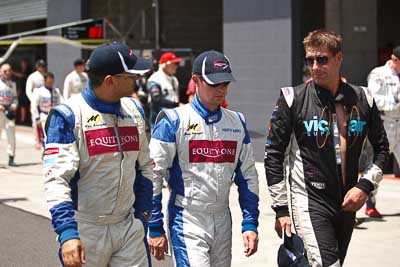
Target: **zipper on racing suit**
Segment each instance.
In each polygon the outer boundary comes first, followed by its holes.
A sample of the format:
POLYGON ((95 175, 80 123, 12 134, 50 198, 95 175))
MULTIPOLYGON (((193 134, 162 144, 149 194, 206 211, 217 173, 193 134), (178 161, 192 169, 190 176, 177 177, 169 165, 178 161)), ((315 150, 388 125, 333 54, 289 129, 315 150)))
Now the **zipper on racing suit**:
POLYGON ((113 118, 115 122, 114 126, 114 129, 116 136, 117 141, 118 149, 121 155, 120 170, 120 174, 119 185, 116 200, 116 205, 115 205, 112 213, 114 213, 115 208, 119 207, 118 206, 119 199, 120 195, 120 190, 122 186, 123 180, 123 170, 122 166, 124 157, 124 155, 122 147, 120 134, 118 124, 118 114, 114 115, 111 115, 113 118))

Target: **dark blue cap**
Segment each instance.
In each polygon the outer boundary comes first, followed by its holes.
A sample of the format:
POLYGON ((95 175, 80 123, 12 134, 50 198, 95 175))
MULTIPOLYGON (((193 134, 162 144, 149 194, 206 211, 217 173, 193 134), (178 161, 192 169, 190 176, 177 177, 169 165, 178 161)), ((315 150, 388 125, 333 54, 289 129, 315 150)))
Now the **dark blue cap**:
POLYGON ((102 44, 95 49, 92 53, 89 59, 86 67, 88 71, 100 75, 112 75, 124 73, 135 74, 142 75, 151 70, 152 64, 150 59, 146 59, 137 57, 129 47, 122 43, 116 42, 111 42, 102 44))
POLYGON ((219 84, 219 83, 235 81, 235 79, 232 74, 230 63, 227 57, 223 54, 219 52, 213 50, 211 51, 207 51, 200 54, 195 60, 193 64, 193 68, 192 72, 199 75, 209 84, 219 84))
POLYGON ((292 233, 290 237, 284 236, 284 241, 281 245, 278 251, 278 259, 277 259, 279 267, 310 267, 310 266, 305 255, 305 252, 303 240, 296 234, 292 233))

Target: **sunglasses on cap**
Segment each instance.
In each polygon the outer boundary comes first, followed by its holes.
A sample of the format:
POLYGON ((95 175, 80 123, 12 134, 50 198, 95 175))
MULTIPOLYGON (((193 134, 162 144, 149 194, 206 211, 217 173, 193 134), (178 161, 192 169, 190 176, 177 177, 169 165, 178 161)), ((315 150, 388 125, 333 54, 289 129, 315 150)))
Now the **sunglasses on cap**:
POLYGON ((328 57, 326 56, 319 56, 315 57, 305 57, 305 64, 309 67, 313 66, 313 65, 315 61, 320 65, 326 65, 328 62, 328 57))

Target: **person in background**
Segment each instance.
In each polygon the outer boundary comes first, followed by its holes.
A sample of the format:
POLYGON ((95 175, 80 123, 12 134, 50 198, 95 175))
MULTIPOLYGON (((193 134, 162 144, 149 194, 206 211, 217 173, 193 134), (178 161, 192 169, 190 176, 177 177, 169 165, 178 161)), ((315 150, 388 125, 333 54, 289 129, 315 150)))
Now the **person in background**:
POLYGON ((152 74, 149 78, 147 82, 147 89, 149 93, 150 97, 150 125, 152 129, 156 118, 159 112, 164 108, 173 108, 179 106, 179 83, 175 75, 180 62, 182 61, 182 58, 178 57, 172 52, 166 52, 161 55, 159 62, 159 66, 158 71, 152 74))
MULTIPOLYGON (((398 162, 400 162, 400 133, 398 129, 400 126, 400 59, 400 46, 396 46, 391 55, 391 59, 387 61, 385 65, 373 69, 367 77, 368 87, 371 91, 381 115, 387 134, 389 142, 389 150, 394 154, 393 163, 394 161, 393 167, 394 175, 398 177, 400 176, 398 169, 398 162)), ((376 198, 377 190, 374 190, 369 196, 369 197, 366 203, 365 215, 372 217, 381 217, 380 213, 376 208, 376 198)), ((368 163, 372 163, 373 150, 369 143, 366 143, 367 156, 369 155, 368 163)))
POLYGON ((45 122, 47 118, 51 108, 63 102, 63 96, 58 88, 54 88, 55 78, 53 73, 48 72, 44 74, 44 85, 34 90, 32 97, 31 107, 31 111, 33 118, 36 122, 37 127, 42 129, 43 134, 44 132, 45 122))
POLYGON ((64 99, 67 100, 73 95, 80 93, 87 86, 88 78, 87 74, 84 72, 85 68, 85 63, 83 59, 78 59, 74 61, 74 70, 67 75, 64 82, 63 93, 64 99))
POLYGON ((30 102, 26 94, 26 84, 28 76, 32 73, 32 70, 29 62, 28 59, 24 58, 20 61, 20 65, 18 70, 13 70, 12 74, 15 78, 17 86, 18 106, 20 117, 16 119, 20 119, 16 122, 24 124, 28 123, 28 115, 30 102))
POLYGON ((0 66, 0 138, 1 136, 1 131, 4 129, 6 133, 8 145, 7 146, 7 153, 9 157, 8 166, 14 167, 18 165, 14 162, 16 142, 15 141, 15 118, 18 102, 17 95, 16 86, 15 82, 11 80, 11 76, 12 70, 10 64, 5 63, 0 66))
MULTIPOLYGON (((46 63, 43 59, 39 59, 36 63, 35 65, 36 71, 29 75, 26 82, 26 94, 30 102, 32 102, 32 97, 34 89, 43 86, 44 82, 44 78, 43 76, 46 71, 46 63)), ((42 143, 41 128, 36 126, 36 123, 34 119, 32 119, 32 124, 32 128, 34 137, 35 147, 36 149, 40 150, 42 146, 41 143, 42 143)), ((32 118, 32 112, 31 114, 30 113, 31 117, 32 118)))

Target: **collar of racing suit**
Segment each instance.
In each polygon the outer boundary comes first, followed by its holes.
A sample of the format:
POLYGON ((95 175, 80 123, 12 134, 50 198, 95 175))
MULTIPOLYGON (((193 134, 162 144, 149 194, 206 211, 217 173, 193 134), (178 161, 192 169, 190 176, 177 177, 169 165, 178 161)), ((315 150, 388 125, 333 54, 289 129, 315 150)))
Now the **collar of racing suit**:
POLYGON ((121 110, 121 105, 120 100, 114 103, 107 103, 97 98, 92 89, 90 84, 88 82, 88 84, 84 91, 83 89, 82 96, 89 106, 95 110, 100 111, 98 112, 109 114, 120 115, 121 113, 120 108, 121 110))
POLYGON ((195 111, 205 120, 206 124, 211 124, 216 123, 219 121, 220 121, 222 114, 221 109, 219 106, 216 112, 210 112, 201 102, 196 93, 195 96, 191 103, 192 106, 195 111))
POLYGON ((353 89, 348 84, 341 81, 339 85, 339 88, 337 93, 336 96, 332 96, 328 90, 314 83, 315 93, 316 91, 317 96, 322 103, 324 105, 325 105, 329 102, 331 103, 335 102, 339 102, 341 103, 347 108, 351 107, 354 104, 352 100, 355 99, 355 93, 353 89))

